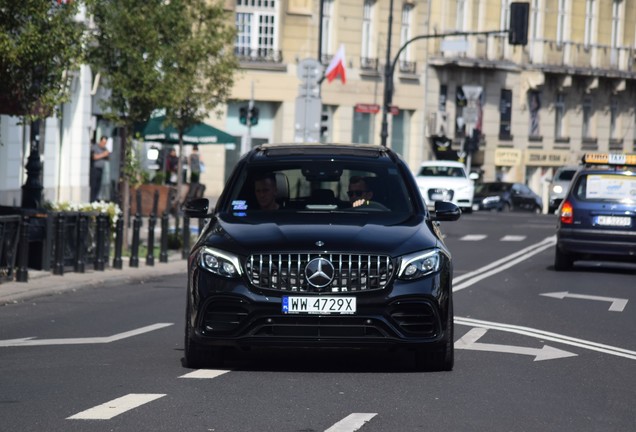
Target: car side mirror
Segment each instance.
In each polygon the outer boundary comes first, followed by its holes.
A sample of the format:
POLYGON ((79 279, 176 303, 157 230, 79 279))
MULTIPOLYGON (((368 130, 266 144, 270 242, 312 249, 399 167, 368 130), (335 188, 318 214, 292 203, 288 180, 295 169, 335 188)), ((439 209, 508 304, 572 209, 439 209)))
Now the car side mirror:
POLYGON ((461 211, 459 207, 451 202, 439 201, 435 201, 434 214, 432 219, 436 221, 455 221, 459 219, 461 215, 461 211))
POLYGON ((184 213, 191 218, 203 218, 207 216, 209 208, 209 200, 205 198, 198 198, 186 202, 183 206, 184 213))

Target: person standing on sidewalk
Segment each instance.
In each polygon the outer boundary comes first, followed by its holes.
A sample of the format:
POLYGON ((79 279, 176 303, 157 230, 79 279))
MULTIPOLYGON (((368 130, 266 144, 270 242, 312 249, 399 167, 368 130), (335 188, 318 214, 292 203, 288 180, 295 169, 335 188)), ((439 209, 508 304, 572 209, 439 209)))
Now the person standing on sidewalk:
POLYGON ((90 202, 98 201, 100 192, 104 170, 109 159, 110 153, 106 147, 108 139, 106 136, 101 136, 99 143, 93 145, 91 151, 92 168, 90 182, 90 202))
POLYGON ((188 163, 190 171, 190 183, 199 183, 200 176, 202 165, 202 161, 200 155, 198 151, 198 146, 194 145, 191 153, 189 157, 189 161, 188 163))

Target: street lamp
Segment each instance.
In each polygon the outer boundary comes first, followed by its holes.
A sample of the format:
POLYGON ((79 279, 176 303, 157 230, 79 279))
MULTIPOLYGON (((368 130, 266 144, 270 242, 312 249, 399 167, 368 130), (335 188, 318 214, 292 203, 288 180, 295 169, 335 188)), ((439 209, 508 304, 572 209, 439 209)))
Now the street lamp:
POLYGON ((382 113, 381 136, 381 142, 382 146, 387 146, 388 128, 388 113, 392 102, 393 82, 393 70, 394 66, 391 61, 391 43, 392 33, 393 11, 393 0, 390 0, 388 23, 388 30, 386 54, 384 86, 384 100, 382 113))

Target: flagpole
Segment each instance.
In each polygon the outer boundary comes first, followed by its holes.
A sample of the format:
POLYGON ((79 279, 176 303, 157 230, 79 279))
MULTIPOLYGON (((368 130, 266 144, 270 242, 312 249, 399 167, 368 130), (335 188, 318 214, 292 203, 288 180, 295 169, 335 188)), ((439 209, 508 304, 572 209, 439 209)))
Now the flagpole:
POLYGON ((382 115, 381 134, 381 145, 387 147, 388 127, 388 113, 392 100, 392 85, 393 67, 391 59, 391 40, 392 32, 393 10, 393 0, 390 0, 388 23, 388 29, 385 67, 384 90, 384 99, 382 115))

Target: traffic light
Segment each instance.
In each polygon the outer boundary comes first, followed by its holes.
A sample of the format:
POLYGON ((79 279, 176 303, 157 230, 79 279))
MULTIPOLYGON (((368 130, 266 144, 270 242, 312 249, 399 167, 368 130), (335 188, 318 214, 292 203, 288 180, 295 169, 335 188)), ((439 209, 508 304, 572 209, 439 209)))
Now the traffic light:
POLYGON ((249 115, 250 120, 250 124, 251 126, 255 126, 258 124, 259 118, 259 109, 255 106, 253 106, 250 111, 250 117, 249 115))
POLYGON ((514 2, 510 4, 510 21, 508 35, 508 41, 510 45, 520 45, 524 46, 527 45, 527 41, 529 13, 529 3, 523 2, 514 2))
POLYGON ((324 113, 322 115, 321 113, 320 133, 321 141, 327 138, 328 137, 329 121, 329 115, 324 113))
POLYGON ((247 106, 243 106, 239 108, 239 120, 241 124, 246 125, 247 125, 248 115, 248 108, 247 106))

